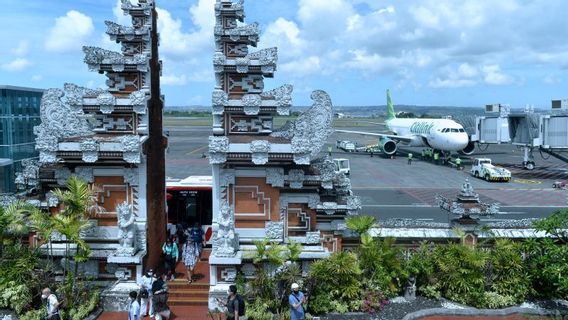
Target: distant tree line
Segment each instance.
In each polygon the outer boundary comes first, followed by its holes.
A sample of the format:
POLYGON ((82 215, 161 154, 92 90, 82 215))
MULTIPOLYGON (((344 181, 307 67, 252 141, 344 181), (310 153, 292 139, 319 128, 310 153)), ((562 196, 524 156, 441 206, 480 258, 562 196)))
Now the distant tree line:
POLYGON ((164 112, 164 116, 169 117, 208 117, 212 116, 210 111, 180 110, 167 110, 165 111, 164 112))

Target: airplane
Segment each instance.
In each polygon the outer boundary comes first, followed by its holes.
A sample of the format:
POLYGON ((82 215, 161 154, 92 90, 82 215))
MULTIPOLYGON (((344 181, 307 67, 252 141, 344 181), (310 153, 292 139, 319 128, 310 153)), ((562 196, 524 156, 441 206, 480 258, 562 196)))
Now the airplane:
POLYGON ((475 144, 470 139, 463 126, 451 119, 433 119, 411 118, 396 118, 389 90, 387 90, 387 116, 384 124, 393 134, 340 130, 334 130, 338 132, 357 134, 379 137, 378 146, 381 152, 387 155, 392 155, 396 153, 399 143, 406 146, 413 147, 428 147, 446 153, 458 152, 465 155, 470 155, 474 152, 475 144))

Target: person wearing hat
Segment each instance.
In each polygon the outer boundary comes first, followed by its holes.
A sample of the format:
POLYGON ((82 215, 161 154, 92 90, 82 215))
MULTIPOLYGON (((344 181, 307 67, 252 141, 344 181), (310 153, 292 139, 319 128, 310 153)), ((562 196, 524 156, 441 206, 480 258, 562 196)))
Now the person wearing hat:
POLYGON ((303 293, 299 290, 299 286, 297 283, 293 283, 291 286, 292 291, 289 297, 291 320, 305 320, 305 313, 304 306, 306 299, 303 293))

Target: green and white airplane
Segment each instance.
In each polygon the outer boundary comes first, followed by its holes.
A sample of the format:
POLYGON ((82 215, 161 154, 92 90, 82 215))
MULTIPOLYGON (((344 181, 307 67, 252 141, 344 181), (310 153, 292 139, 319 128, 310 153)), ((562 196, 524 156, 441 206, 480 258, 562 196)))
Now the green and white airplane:
POLYGON ((335 130, 338 132, 358 134, 379 137, 379 141, 378 145, 381 151, 387 155, 391 155, 396 153, 399 143, 406 146, 413 147, 427 147, 449 153, 454 152, 469 155, 473 153, 475 146, 470 140, 463 126, 452 120, 448 119, 396 118, 389 90, 387 90, 387 117, 384 123, 391 133, 378 133, 342 130, 335 130))

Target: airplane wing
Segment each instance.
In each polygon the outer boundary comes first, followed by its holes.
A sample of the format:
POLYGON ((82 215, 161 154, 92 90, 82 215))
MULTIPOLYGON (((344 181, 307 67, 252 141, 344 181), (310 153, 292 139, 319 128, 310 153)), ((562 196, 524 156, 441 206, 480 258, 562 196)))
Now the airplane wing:
POLYGON ((357 131, 341 130, 334 130, 337 132, 355 134, 365 135, 370 136, 374 136, 382 138, 388 138, 396 141, 411 142, 413 139, 413 137, 406 136, 402 136, 391 134, 378 133, 364 132, 357 131))

